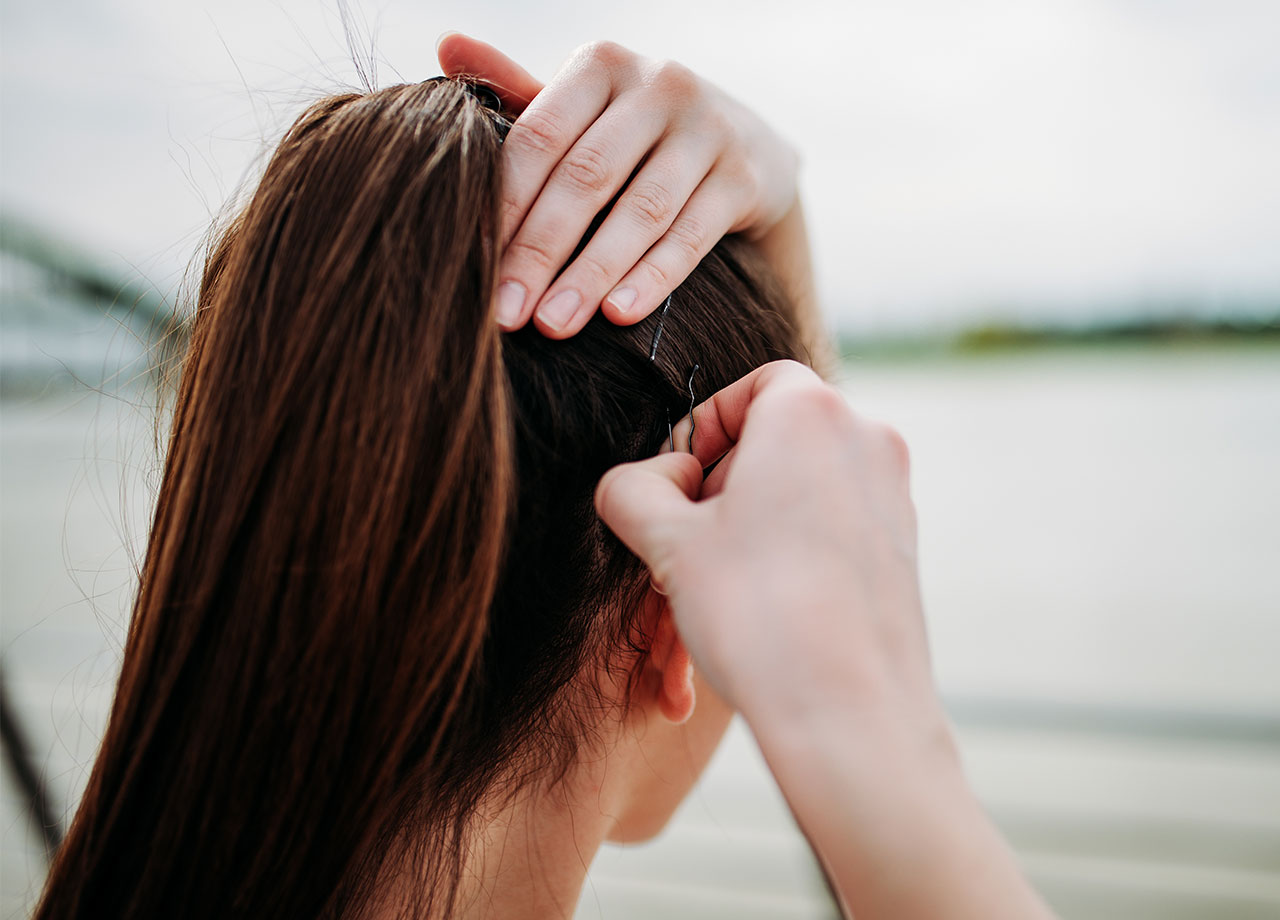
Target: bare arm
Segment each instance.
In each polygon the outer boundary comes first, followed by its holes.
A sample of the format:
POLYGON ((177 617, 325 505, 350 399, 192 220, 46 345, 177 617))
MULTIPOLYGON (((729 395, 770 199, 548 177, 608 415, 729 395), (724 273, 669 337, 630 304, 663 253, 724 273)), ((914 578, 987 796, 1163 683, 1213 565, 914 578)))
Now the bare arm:
MULTIPOLYGON (((856 714, 832 715, 828 725, 819 720, 804 724, 802 738, 797 727, 766 727, 756 733, 768 762, 797 819, 817 849, 854 918, 910 920, 941 917, 980 920, 1047 918, 1052 916, 1022 876, 1006 844, 970 791, 943 723, 938 723, 934 739, 909 738, 900 725, 874 728, 856 714)), ((867 717, 886 718, 887 712, 867 717)))

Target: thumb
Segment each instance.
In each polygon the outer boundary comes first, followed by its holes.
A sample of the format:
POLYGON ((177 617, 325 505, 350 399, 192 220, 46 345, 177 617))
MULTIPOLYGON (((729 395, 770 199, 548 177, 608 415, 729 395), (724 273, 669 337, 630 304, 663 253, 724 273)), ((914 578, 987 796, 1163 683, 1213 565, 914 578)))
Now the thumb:
POLYGON ((621 465, 609 470, 601 480, 595 492, 595 506, 602 521, 653 570, 662 558, 666 558, 686 526, 692 521, 702 481, 701 466, 694 456, 683 453, 666 453, 641 461, 621 465))
POLYGON ((544 85, 513 60, 491 45, 457 32, 445 32, 437 42, 437 56, 443 73, 450 77, 469 76, 494 89, 499 95, 506 110, 519 115, 544 85))

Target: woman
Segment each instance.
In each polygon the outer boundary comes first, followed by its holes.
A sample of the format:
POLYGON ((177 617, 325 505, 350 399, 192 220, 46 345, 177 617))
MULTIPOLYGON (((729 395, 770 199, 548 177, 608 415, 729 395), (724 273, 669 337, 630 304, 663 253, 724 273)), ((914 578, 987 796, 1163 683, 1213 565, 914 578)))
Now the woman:
MULTIPOLYGON (((657 832, 706 762, 733 711, 693 669, 686 641, 717 688, 749 717, 799 814, 855 909, 894 905, 859 839, 816 817, 790 776, 833 790, 834 816, 856 798, 832 783, 827 756, 788 757, 826 735, 833 702, 829 649, 811 650, 825 591, 796 593, 796 631, 753 619, 814 565, 814 553, 750 556, 777 536, 743 544, 722 528, 776 518, 792 538, 814 528, 813 484, 827 485, 837 513, 848 503, 848 445, 886 441, 849 421, 810 372, 775 360, 805 357, 812 326, 768 268, 804 297, 793 173, 772 168, 788 156, 755 121, 679 70, 656 70, 610 45, 588 50, 545 92, 493 50, 454 36, 440 50, 448 74, 465 58, 521 117, 512 127, 486 92, 452 79, 326 99, 305 112, 280 144, 251 200, 210 249, 176 406, 167 461, 112 715, 87 791, 47 886, 38 917, 569 917, 592 853, 603 839, 639 839, 657 832), (782 488, 761 437, 772 412, 774 429, 813 447, 807 488, 782 488), (717 150, 694 150, 687 112, 722 113, 717 150), (654 110, 648 135, 615 109, 625 98, 654 110), (812 652, 818 680, 777 672, 812 652), (644 164, 593 232, 587 227, 643 158, 644 164), (619 150, 624 137, 635 143, 611 163, 582 151, 619 150), (761 247, 720 235, 731 228, 755 233, 761 247), (767 662, 758 641, 771 635, 782 658, 767 662), (714 392, 696 417, 670 425, 714 392)), ((912 729, 882 732, 880 719, 861 719, 867 738, 947 739, 915 639, 905 644, 912 729)), ((827 524, 826 559, 872 559, 839 518, 827 524)), ((911 552, 875 569, 911 604, 911 552)), ((935 802, 957 802, 948 770, 916 769, 935 802)), ((1006 865, 995 859, 993 879, 1019 893, 1006 865)), ((904 503, 879 498, 896 527, 904 503)))

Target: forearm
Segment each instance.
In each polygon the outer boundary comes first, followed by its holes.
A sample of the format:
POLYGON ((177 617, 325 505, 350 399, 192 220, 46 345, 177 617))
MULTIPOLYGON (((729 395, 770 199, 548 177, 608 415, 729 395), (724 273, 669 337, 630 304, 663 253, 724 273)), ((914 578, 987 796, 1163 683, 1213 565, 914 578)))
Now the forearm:
POLYGON ((802 338, 809 350, 814 368, 823 376, 829 378, 835 369, 837 356, 818 303, 807 229, 801 201, 798 193, 793 203, 782 219, 755 241, 757 246, 795 305, 802 338))
POLYGON ((831 878, 856 920, 912 920, 943 917, 994 920, 1053 916, 1022 876, 1009 849, 969 789, 944 720, 924 731, 880 716, 851 714, 849 718, 820 725, 802 723, 756 732, 765 755, 800 824, 831 873, 831 878))

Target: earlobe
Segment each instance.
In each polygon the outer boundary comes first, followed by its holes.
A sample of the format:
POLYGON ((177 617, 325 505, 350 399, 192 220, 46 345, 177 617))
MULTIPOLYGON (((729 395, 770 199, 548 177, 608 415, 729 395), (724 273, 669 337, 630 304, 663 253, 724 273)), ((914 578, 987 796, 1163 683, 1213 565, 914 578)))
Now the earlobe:
POLYGON ((681 724, 690 718, 696 706, 696 696, 693 681, 693 661, 677 632, 669 609, 664 607, 659 619, 651 651, 651 661, 662 673, 658 703, 663 716, 674 724, 681 724))

